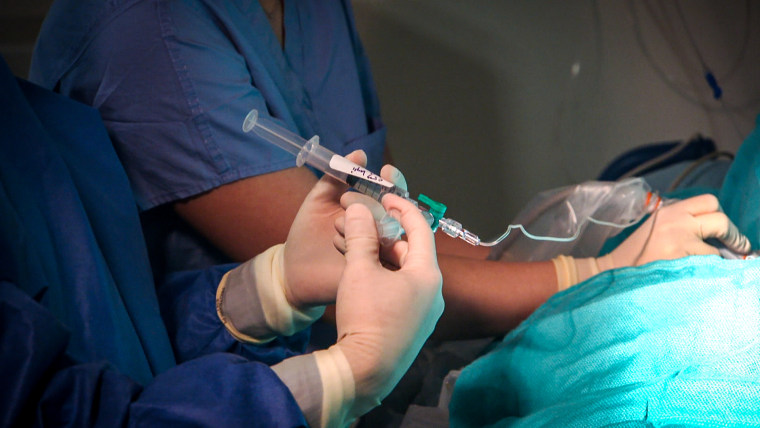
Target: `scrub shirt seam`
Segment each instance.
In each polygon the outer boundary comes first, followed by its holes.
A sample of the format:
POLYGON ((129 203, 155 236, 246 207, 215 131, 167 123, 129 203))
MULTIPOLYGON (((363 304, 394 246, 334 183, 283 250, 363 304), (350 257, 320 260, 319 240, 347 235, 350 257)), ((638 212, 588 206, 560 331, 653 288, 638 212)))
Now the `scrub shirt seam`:
POLYGON ((178 49, 170 44, 170 39, 177 40, 170 14, 165 12, 161 7, 169 7, 165 1, 157 4, 162 40, 172 62, 174 73, 185 96, 185 101, 190 111, 192 122, 201 138, 204 147, 212 160, 215 171, 219 176, 219 181, 229 180, 228 175, 236 175, 230 167, 223 154, 214 143, 214 138, 197 94, 189 74, 187 66, 182 63, 178 49))
MULTIPOLYGON (((282 52, 291 74, 296 80, 300 84, 301 94, 300 106, 302 111, 313 130, 316 135, 327 135, 323 132, 322 125, 314 113, 314 106, 312 100, 312 96, 308 88, 302 75, 290 62, 287 52, 282 52)), ((307 55, 305 51, 305 45, 303 42, 305 32, 302 23, 301 9, 298 7, 294 7, 293 14, 293 21, 292 25, 298 27, 298 37, 302 43, 298 43, 300 66, 298 70, 303 70, 305 67, 307 55)))
POLYGON ((376 85, 374 79, 371 69, 371 61, 366 52, 366 50, 357 31, 355 21, 352 5, 350 1, 342 0, 345 18, 349 24, 349 32, 355 63, 357 67, 358 75, 365 113, 368 121, 367 125, 370 134, 371 133, 384 127, 384 123, 382 119, 380 101, 377 95, 376 85))

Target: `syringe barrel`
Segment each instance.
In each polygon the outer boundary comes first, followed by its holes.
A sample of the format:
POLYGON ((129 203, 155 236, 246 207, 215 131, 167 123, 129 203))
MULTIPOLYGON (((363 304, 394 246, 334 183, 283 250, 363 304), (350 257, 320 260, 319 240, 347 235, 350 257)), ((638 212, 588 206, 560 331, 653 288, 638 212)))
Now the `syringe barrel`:
POLYGON ((257 109, 252 109, 243 121, 243 131, 248 132, 253 131, 256 135, 296 156, 298 155, 306 141, 305 139, 265 117, 259 116, 257 109))
POLYGON ((392 183, 369 171, 365 168, 352 162, 320 145, 319 137, 315 136, 307 140, 270 120, 259 115, 257 109, 252 109, 244 120, 242 128, 244 132, 253 131, 256 135, 296 156, 296 166, 308 165, 350 185, 354 189, 379 201, 386 193, 392 193, 408 199, 409 195, 407 191, 396 186, 392 183))
POLYGON ((375 174, 363 167, 344 158, 325 148, 319 144, 319 138, 315 136, 307 142, 297 156, 297 165, 307 164, 350 185, 354 189, 379 201, 385 194, 392 193, 405 198, 409 197, 408 192, 375 174))

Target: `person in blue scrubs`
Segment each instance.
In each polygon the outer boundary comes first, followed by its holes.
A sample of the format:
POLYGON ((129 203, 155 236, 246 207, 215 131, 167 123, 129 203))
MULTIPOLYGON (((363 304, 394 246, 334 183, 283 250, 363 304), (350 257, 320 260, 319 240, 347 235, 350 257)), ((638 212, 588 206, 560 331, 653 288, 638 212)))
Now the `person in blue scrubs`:
POLYGON ((167 271, 207 266, 222 261, 243 261, 284 240, 298 208, 318 177, 306 168, 295 168, 294 157, 241 131, 242 120, 252 108, 269 114, 284 125, 305 136, 319 135, 322 145, 343 156, 359 148, 366 152, 371 170, 379 171, 385 147, 385 133, 367 61, 357 36, 348 2, 298 1, 279 5, 269 16, 256 1, 123 1, 111 2, 63 0, 53 4, 40 35, 30 74, 31 80, 99 109, 131 182, 141 211, 146 212, 147 228, 161 233, 149 235, 170 246, 164 253, 172 254, 167 271), (268 16, 278 17, 287 38, 276 37, 268 16))
MULTIPOLYGON (((432 233, 415 206, 399 198, 384 198, 385 207, 399 212, 410 239, 396 244, 385 258, 399 268, 387 270, 379 259, 379 242, 372 216, 362 205, 348 206, 344 216, 338 200, 348 187, 327 176, 318 182, 303 203, 286 244, 277 244, 247 262, 176 273, 157 285, 153 281, 134 199, 127 178, 103 126, 97 110, 13 76, 0 57, 0 126, 4 131, 0 138, 0 305, 0 426, 342 426, 377 404, 397 382, 430 333, 442 311, 441 278, 436 263, 432 233), (306 353, 310 323, 323 312, 325 302, 336 302, 339 338, 326 348, 306 353), (345 254, 338 282, 321 277, 331 269, 315 269, 308 262, 329 266, 322 240, 313 239, 329 227, 335 236, 329 247, 345 254), (324 212, 334 212, 342 220, 336 225, 324 212)), ((361 164, 366 157, 359 150, 347 156, 361 164)))
MULTIPOLYGON (((34 81, 99 109, 129 176, 142 213, 156 272, 206 266, 225 260, 244 261, 285 239, 300 204, 318 178, 306 167, 296 168, 294 159, 281 150, 241 132, 242 119, 254 107, 307 139, 318 134, 323 145, 342 155, 359 148, 367 152, 369 169, 376 171, 387 157, 384 128, 368 61, 357 33, 349 1, 211 0, 125 0, 110 2, 87 0, 57 0, 52 6, 35 48, 30 77, 34 81)), ((658 246, 642 238, 629 245, 630 253, 605 262, 560 260, 529 263, 501 263, 486 260, 487 250, 442 236, 437 237, 438 258, 445 280, 446 311, 439 325, 440 337, 452 338, 495 335, 510 330, 558 290, 597 272, 659 258, 674 258, 697 251, 718 252, 713 248, 692 249, 694 241, 703 242, 697 223, 674 219, 684 229, 683 234, 672 234, 684 245, 658 246)), ((717 213, 717 204, 696 204, 717 213)), ((684 210, 679 215, 693 217, 694 213, 684 210)), ((716 235, 728 234, 726 224, 716 235)), ((404 181, 397 171, 395 181, 404 181)))

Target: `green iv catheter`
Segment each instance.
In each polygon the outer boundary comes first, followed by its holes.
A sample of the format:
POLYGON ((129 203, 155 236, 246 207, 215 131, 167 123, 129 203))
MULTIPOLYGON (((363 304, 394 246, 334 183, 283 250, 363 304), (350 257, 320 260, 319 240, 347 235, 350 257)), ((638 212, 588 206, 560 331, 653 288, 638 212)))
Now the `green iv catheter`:
MULTIPOLYGON (((462 227, 461 223, 443 217, 447 207, 422 194, 415 200, 409 197, 409 192, 356 164, 320 145, 318 135, 307 140, 277 124, 268 118, 259 115, 257 109, 252 109, 243 121, 242 130, 247 133, 252 132, 267 141, 294 155, 298 166, 308 165, 347 184, 357 191, 380 201, 385 194, 392 193, 410 201, 418 207, 434 232, 439 228, 449 236, 460 238, 473 245, 483 245, 478 237, 462 227)), ((386 242, 398 239, 403 232, 399 222, 386 214, 378 223, 379 236, 386 242)))

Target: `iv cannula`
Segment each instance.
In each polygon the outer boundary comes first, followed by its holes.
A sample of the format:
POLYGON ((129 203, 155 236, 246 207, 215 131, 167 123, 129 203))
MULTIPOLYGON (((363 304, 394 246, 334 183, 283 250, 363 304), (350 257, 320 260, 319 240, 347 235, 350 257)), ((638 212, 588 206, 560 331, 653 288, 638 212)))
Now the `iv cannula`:
MULTIPOLYGON (((352 162, 320 145, 318 135, 307 140, 277 124, 268 118, 260 116, 257 110, 253 108, 244 119, 242 128, 244 132, 253 132, 260 137, 294 155, 298 166, 308 165, 346 183, 354 189, 379 201, 385 194, 392 193, 410 201, 419 207, 418 202, 409 197, 409 192, 361 166, 352 162)), ((480 239, 462 227, 460 223, 442 217, 447 207, 421 194, 419 200, 429 206, 428 210, 420 209, 434 232, 439 226, 448 235, 461 238, 473 245, 480 245, 480 239)), ((387 215, 378 224, 379 235, 385 240, 395 240, 404 232, 396 220, 387 215)))

